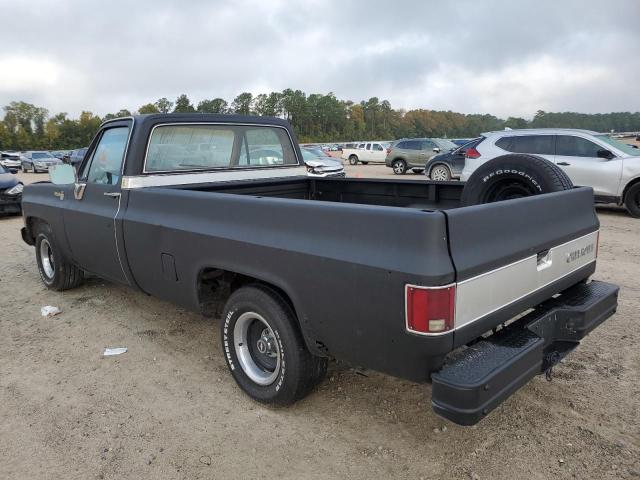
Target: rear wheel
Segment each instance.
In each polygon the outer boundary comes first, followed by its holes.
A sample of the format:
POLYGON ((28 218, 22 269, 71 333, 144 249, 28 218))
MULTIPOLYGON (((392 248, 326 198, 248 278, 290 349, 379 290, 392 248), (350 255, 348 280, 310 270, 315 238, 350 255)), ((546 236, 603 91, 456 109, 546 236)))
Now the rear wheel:
POLYGON ((624 202, 626 208, 631 215, 636 218, 640 218, 640 181, 630 187, 626 193, 624 202))
POLYGON ((267 404, 288 405, 306 396, 325 375, 327 366, 327 358, 313 356, 307 349, 298 326, 295 314, 287 302, 277 293, 267 286, 256 284, 239 288, 231 295, 225 307, 221 334, 222 346, 227 364, 236 382, 244 392, 257 401, 267 404))
POLYGON ((430 175, 430 180, 441 181, 451 181, 451 173, 448 167, 442 164, 439 164, 434 166, 431 170, 430 175))
POLYGON ((352 165, 357 165, 358 161, 358 157, 355 155, 351 155, 349 158, 349 163, 352 165))
POLYGON ((394 174, 401 175, 405 173, 407 168, 406 163, 402 160, 394 160, 392 163, 392 167, 394 174))
POLYGON ((469 178, 463 190, 461 201, 462 205, 471 205, 489 203, 525 197, 538 194, 555 192, 573 188, 573 184, 567 175, 559 167, 543 158, 532 155, 520 154, 509 154, 492 159, 479 167, 469 178))
POLYGON ((61 291, 77 287, 83 282, 83 272, 77 267, 66 260, 56 243, 49 225, 45 223, 41 223, 36 227, 35 236, 36 260, 40 276, 46 287, 52 290, 61 291))

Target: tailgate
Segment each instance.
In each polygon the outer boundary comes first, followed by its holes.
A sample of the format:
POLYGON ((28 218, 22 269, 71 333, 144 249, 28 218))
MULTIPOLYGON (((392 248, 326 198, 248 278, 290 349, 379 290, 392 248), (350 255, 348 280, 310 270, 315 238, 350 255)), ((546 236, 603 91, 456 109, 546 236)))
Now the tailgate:
POLYGON ((486 331, 591 275, 595 268, 599 223, 594 209, 592 188, 578 188, 571 190, 519 199, 454 209, 446 211, 450 252, 456 272, 455 346, 459 346, 477 337, 486 331))

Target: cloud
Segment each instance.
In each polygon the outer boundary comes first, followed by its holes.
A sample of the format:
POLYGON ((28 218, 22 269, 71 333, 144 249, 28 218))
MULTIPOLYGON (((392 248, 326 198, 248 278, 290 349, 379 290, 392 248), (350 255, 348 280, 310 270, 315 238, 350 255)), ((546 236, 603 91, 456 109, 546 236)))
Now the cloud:
POLYGON ((0 105, 19 99, 75 115, 85 108, 100 114, 134 108, 163 96, 171 98, 186 92, 193 101, 220 96, 230 101, 241 91, 261 92, 291 88, 320 93, 333 92, 340 98, 357 101, 374 96, 389 100, 395 108, 424 108, 532 117, 536 110, 598 112, 640 110, 640 97, 630 89, 640 75, 640 27, 640 3, 636 0, 611 0, 606 5, 574 0, 560 2, 547 0, 512 2, 498 0, 445 2, 407 1, 382 2, 316 1, 298 2, 245 0, 172 2, 164 0, 93 2, 70 0, 25 2, 0 0, 0 8, 6 21, 0 32, 0 105))

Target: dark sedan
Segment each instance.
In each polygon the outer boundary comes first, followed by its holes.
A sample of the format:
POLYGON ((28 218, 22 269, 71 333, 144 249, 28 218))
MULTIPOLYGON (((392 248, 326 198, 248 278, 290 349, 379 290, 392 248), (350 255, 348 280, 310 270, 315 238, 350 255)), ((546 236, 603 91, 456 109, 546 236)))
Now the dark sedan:
POLYGON ((72 151, 62 159, 66 162, 64 163, 69 163, 77 169, 80 164, 84 158, 85 155, 89 147, 83 147, 85 148, 76 149, 72 151))
POLYGON ((425 165, 425 169, 424 174, 428 176, 431 180, 442 181, 448 181, 454 179, 459 179, 465 164, 465 153, 471 148, 475 148, 482 138, 478 138, 472 140, 456 149, 446 152, 441 153, 430 158, 425 165))
POLYGON ((21 213, 21 202, 22 198, 23 184, 18 181, 17 177, 6 168, 0 165, 0 214, 21 213))

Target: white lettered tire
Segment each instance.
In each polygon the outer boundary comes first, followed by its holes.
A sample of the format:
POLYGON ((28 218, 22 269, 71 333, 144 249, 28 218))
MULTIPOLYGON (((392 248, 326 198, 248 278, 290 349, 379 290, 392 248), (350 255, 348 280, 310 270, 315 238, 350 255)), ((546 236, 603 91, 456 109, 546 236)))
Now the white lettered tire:
POLYGON ((294 312, 288 303, 273 288, 260 284, 251 284, 238 289, 229 298, 225 306, 221 330, 222 346, 226 362, 233 377, 242 390, 255 400, 265 404, 288 405, 306 396, 323 377, 326 372, 327 359, 312 355, 306 347, 294 312))

